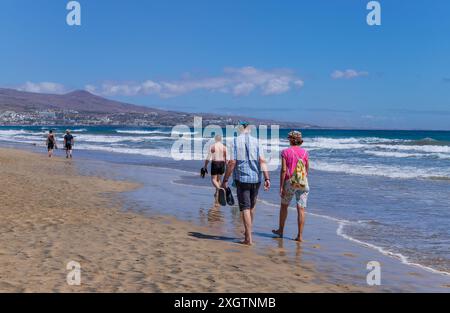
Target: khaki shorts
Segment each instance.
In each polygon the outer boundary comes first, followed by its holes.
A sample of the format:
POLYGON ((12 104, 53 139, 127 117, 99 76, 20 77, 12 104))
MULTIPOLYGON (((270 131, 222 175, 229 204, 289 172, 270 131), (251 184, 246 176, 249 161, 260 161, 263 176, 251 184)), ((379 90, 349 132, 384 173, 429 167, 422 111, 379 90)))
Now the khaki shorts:
POLYGON ((297 205, 303 208, 306 208, 307 206, 309 191, 309 187, 308 187, 301 189, 294 189, 289 181, 286 181, 284 187, 284 193, 282 197, 281 198, 281 203, 285 205, 289 205, 291 202, 295 194, 297 205))

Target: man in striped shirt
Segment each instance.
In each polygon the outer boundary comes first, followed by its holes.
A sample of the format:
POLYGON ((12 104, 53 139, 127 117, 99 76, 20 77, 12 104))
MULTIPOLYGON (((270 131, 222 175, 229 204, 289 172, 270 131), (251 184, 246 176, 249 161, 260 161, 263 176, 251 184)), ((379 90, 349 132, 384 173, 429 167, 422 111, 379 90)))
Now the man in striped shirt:
POLYGON ((261 187, 262 176, 264 176, 264 187, 266 191, 270 189, 270 180, 266 162, 263 156, 257 139, 250 134, 250 126, 248 122, 240 122, 241 134, 235 138, 231 149, 231 153, 224 178, 222 184, 223 188, 227 188, 229 178, 233 173, 233 178, 237 189, 237 193, 240 210, 242 214, 245 230, 245 239, 242 243, 248 245, 253 245, 252 234, 252 227, 259 188, 261 187))

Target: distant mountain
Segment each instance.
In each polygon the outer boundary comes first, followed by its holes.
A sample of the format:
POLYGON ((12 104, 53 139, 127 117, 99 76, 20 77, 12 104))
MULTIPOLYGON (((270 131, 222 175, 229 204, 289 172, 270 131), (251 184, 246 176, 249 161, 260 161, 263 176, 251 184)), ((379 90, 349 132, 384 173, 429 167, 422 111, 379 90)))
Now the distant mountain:
MULTIPOLYGON (((315 128, 316 126, 301 123, 291 122, 282 122, 266 119, 260 119, 238 116, 221 115, 210 113, 190 113, 170 111, 135 105, 107 99, 90 93, 86 91, 80 90, 61 95, 53 94, 45 94, 26 92, 10 89, 0 88, 0 113, 7 111, 12 111, 25 114, 38 111, 54 111, 59 112, 68 111, 77 112, 76 114, 69 115, 55 122, 65 123, 69 121, 73 123, 96 124, 114 124, 143 125, 153 126, 157 125, 166 126, 173 126, 177 124, 184 124, 188 125, 192 123, 194 116, 202 116, 204 121, 204 125, 212 124, 223 125, 233 123, 244 118, 257 125, 262 124, 268 125, 277 124, 281 127, 292 128, 315 128)), ((39 123, 39 118, 34 117, 28 122, 34 124, 39 123)))
POLYGON ((158 110, 136 105, 123 103, 116 101, 103 98, 92 94, 86 91, 80 90, 61 95, 49 94, 43 94, 26 92, 10 89, 4 89, 0 88, 0 110, 11 110, 17 112, 23 112, 39 110, 71 110, 78 111, 82 113, 142 113, 158 111, 158 110))

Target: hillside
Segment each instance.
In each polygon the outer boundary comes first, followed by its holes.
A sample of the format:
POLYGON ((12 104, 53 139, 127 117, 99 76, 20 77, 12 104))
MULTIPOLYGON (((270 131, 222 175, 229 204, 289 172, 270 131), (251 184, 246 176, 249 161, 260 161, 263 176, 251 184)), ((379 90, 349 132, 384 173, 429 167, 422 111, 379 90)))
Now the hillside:
POLYGON ((25 92, 12 89, 0 88, 0 114, 9 111, 17 113, 14 117, 9 116, 0 121, 0 125, 59 124, 109 125, 113 124, 149 126, 173 126, 177 124, 192 124, 194 116, 202 116, 205 125, 212 124, 223 125, 233 123, 244 118, 255 124, 278 124, 282 127, 295 127, 310 128, 315 126, 293 122, 279 122, 272 120, 260 119, 238 116, 219 115, 211 113, 191 113, 168 111, 111 100, 80 90, 61 95, 53 94, 45 94, 25 92), (49 111, 56 112, 55 117, 49 119, 48 115, 42 115, 37 112, 49 111))
POLYGON ((4 89, 0 88, 0 110, 11 110, 17 112, 23 112, 39 110, 72 110, 84 113, 144 113, 156 110, 141 106, 137 106, 103 98, 92 94, 86 91, 79 90, 62 95, 44 94, 25 92, 9 89, 4 89))

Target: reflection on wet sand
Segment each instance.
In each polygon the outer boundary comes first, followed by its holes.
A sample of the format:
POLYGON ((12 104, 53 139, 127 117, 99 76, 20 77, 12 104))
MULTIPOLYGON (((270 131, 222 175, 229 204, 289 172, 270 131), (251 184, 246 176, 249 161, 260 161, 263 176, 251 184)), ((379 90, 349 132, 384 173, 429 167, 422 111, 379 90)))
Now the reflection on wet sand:
POLYGON ((209 209, 207 213, 208 221, 211 225, 217 224, 218 223, 223 224, 224 220, 224 215, 219 205, 216 205, 209 209))
POLYGON ((225 218, 220 206, 221 205, 214 204, 211 208, 207 209, 206 209, 202 207, 199 209, 199 219, 201 224, 207 226, 223 226, 225 223, 225 218))
POLYGON ((295 259, 297 263, 302 263, 302 257, 303 249, 302 244, 298 243, 296 243, 296 255, 295 259))
POLYGON ((242 234, 243 232, 243 226, 241 217, 241 213, 238 207, 235 206, 231 208, 231 224, 233 229, 236 234, 242 234))

